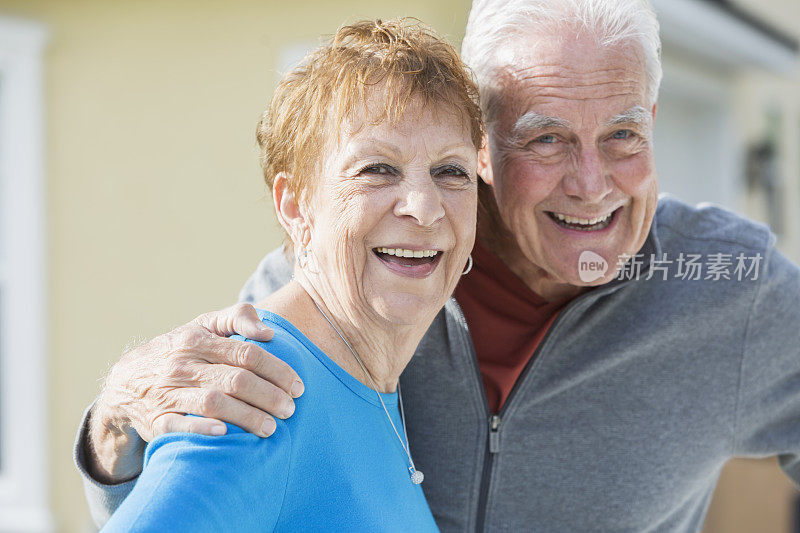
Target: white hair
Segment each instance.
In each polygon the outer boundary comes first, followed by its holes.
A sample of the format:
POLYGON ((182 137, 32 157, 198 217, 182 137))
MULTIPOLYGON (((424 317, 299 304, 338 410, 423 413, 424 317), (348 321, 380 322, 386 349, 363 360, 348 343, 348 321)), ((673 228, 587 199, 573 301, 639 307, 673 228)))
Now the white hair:
POLYGON ((640 45, 644 55, 647 74, 647 94, 649 106, 656 102, 662 75, 659 25, 649 0, 474 0, 467 24, 461 52, 463 60, 474 71, 481 95, 481 102, 487 122, 492 120, 492 89, 496 84, 495 72, 497 68, 504 66, 498 52, 521 32, 538 32, 550 36, 563 27, 591 32, 603 47, 630 40, 640 45))

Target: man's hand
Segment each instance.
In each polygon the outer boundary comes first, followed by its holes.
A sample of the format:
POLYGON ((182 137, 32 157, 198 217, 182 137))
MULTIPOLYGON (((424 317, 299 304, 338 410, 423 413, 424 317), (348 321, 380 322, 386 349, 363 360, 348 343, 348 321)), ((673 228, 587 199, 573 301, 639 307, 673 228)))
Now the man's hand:
POLYGON ((179 431, 221 436, 226 430, 223 420, 263 437, 271 435, 277 426, 273 417, 287 418, 294 413, 294 400, 305 391, 299 376, 285 363, 254 344, 225 338, 236 333, 254 340, 269 341, 274 333, 260 321, 254 308, 248 304, 237 304, 222 311, 207 313, 123 355, 108 374, 103 390, 90 414, 89 441, 86 451, 91 475, 104 483, 116 483, 135 477, 141 471, 144 443, 163 433, 179 431), (199 415, 205 418, 182 416, 186 413, 199 415))

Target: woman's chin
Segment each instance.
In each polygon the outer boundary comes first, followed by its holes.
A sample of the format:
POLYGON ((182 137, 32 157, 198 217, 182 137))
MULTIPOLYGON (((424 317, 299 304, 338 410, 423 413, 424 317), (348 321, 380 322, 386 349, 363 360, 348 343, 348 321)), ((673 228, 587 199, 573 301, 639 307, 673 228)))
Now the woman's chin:
POLYGON ((374 298, 371 304, 376 313, 392 324, 407 326, 424 325, 426 329, 430 324, 430 320, 442 307, 444 303, 439 303, 437 298, 430 294, 400 293, 384 293, 374 298))
POLYGON ((433 272, 421 277, 414 277, 398 274, 377 259, 370 266, 362 281, 368 303, 379 315, 389 322, 398 325, 413 325, 424 323, 427 329, 430 321, 443 306, 447 299, 445 288, 446 282, 443 268, 445 264, 438 263, 433 272))

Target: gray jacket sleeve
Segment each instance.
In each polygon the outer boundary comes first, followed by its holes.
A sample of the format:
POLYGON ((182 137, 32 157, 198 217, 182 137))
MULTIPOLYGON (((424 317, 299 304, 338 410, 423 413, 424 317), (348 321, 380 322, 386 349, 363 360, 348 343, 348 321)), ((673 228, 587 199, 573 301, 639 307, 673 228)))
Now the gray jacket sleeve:
POLYGON ((293 265, 289 263, 282 247, 274 250, 264 257, 259 264, 256 270, 250 277, 240 291, 238 301, 243 302, 255 303, 270 295, 288 283, 293 275, 293 265))
MULTIPOLYGON (((74 445, 73 456, 77 468, 83 480, 84 488, 91 515, 96 525, 100 528, 105 524, 116 509, 130 492, 135 484, 136 479, 113 485, 104 484, 92 478, 88 473, 85 449, 87 442, 89 417, 93 406, 89 406, 84 413, 74 445)), ((254 303, 261 300, 286 284, 292 277, 292 268, 281 248, 271 252, 261 260, 256 270, 246 282, 239 295, 239 301, 254 303)))
POLYGON ((735 455, 758 457, 777 455, 782 469, 800 488, 800 269, 775 249, 771 249, 765 254, 764 263, 748 321, 741 367, 735 432, 736 438, 735 455))

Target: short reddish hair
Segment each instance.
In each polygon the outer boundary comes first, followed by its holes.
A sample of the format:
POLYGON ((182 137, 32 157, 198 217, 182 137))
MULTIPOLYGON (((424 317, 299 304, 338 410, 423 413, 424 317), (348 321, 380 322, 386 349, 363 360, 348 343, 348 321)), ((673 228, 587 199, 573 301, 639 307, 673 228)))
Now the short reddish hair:
POLYGON ((397 19, 384 22, 365 20, 341 27, 328 43, 310 52, 299 65, 284 76, 277 87, 269 106, 260 119, 256 134, 265 183, 271 188, 276 175, 284 171, 289 177, 289 186, 299 199, 315 186, 308 179, 321 161, 324 149, 338 134, 339 126, 373 95, 376 87, 381 87, 386 100, 383 109, 378 108, 376 123, 384 119, 395 120, 401 116, 411 98, 420 98, 425 105, 444 106, 459 115, 470 130, 474 146, 479 149, 484 135, 477 89, 471 75, 452 46, 423 24, 413 19, 397 19))

